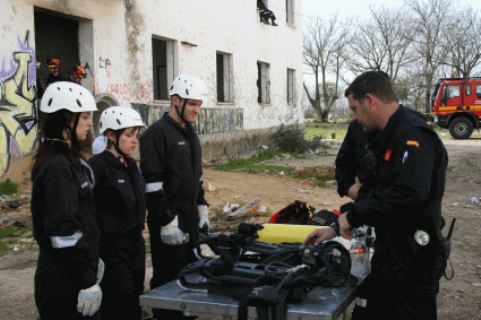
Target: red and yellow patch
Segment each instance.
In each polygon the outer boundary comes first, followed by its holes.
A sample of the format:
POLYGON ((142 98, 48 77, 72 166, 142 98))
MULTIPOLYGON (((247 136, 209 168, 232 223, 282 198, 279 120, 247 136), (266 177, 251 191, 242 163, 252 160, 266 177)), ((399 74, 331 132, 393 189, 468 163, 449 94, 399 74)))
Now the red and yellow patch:
POLYGON ((408 140, 406 144, 412 146, 414 146, 419 147, 419 143, 417 141, 413 140, 408 140))
POLYGON ((394 151, 390 150, 386 150, 385 156, 384 157, 384 161, 389 162, 391 161, 392 153, 394 151))

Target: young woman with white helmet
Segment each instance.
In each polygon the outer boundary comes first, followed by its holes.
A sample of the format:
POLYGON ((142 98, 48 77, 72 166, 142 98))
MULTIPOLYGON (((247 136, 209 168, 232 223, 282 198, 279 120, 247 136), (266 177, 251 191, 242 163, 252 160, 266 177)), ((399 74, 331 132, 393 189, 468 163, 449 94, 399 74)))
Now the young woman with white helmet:
POLYGON ((99 259, 99 249, 100 231, 98 226, 92 191, 95 183, 92 170, 80 154, 79 141, 85 140, 92 125, 91 112, 97 110, 93 96, 84 87, 68 82, 57 82, 52 84, 45 90, 40 107, 42 113, 41 136, 41 143, 35 157, 32 173, 33 182, 31 208, 33 224, 33 234, 40 247, 35 276, 35 301, 42 320, 79 319, 98 319, 97 311, 101 303, 102 293, 98 283, 102 277, 103 269, 102 263, 99 259))
POLYGON ((95 150, 99 153, 88 160, 94 172, 96 180, 94 191, 94 199, 98 215, 101 232, 100 255, 105 264, 105 275, 100 285, 104 294, 102 304, 100 308, 100 316, 102 320, 117 320, 121 319, 132 320, 141 320, 141 309, 139 305, 139 296, 143 293, 145 273, 145 244, 142 234, 144 228, 146 208, 145 203, 145 184, 135 161, 131 156, 135 151, 138 142, 136 138, 144 124, 139 113, 129 107, 113 106, 102 112, 99 124, 99 130, 103 135, 104 150, 95 150))

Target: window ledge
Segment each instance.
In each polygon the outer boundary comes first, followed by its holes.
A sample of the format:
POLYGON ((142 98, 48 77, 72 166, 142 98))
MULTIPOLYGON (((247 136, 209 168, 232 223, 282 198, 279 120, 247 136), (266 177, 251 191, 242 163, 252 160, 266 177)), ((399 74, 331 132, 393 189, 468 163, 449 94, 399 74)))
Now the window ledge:
POLYGON ((156 104, 167 105, 165 104, 170 105, 171 103, 171 101, 169 100, 155 100, 154 98, 153 102, 156 104))
POLYGON ((273 104, 269 103, 259 103, 258 102, 259 106, 264 107, 269 107, 273 104))
POLYGON ((217 102, 216 105, 223 106, 233 106, 236 104, 233 102, 217 102))

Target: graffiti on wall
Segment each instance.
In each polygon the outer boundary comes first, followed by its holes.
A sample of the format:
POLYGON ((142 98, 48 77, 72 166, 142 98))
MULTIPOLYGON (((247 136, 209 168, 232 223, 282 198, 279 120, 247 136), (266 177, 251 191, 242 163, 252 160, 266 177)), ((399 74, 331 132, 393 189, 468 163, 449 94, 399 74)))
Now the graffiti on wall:
POLYGON ((0 73, 0 177, 9 171, 10 165, 12 155, 24 155, 32 150, 37 136, 36 105, 35 107, 36 95, 36 83, 35 56, 34 49, 30 47, 28 43, 29 34, 28 31, 23 43, 18 36, 19 50, 14 52, 10 55, 3 58, 0 73))

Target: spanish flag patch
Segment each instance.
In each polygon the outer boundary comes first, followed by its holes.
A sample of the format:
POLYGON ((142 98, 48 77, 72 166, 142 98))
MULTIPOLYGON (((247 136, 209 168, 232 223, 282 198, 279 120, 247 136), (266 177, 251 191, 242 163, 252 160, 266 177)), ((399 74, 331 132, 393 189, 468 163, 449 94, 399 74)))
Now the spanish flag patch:
POLYGON ((408 140, 407 142, 407 146, 408 145, 419 147, 419 143, 417 141, 413 140, 408 140))
POLYGON ((384 157, 384 161, 389 162, 391 161, 392 152, 394 151, 391 150, 386 150, 385 156, 384 157))

